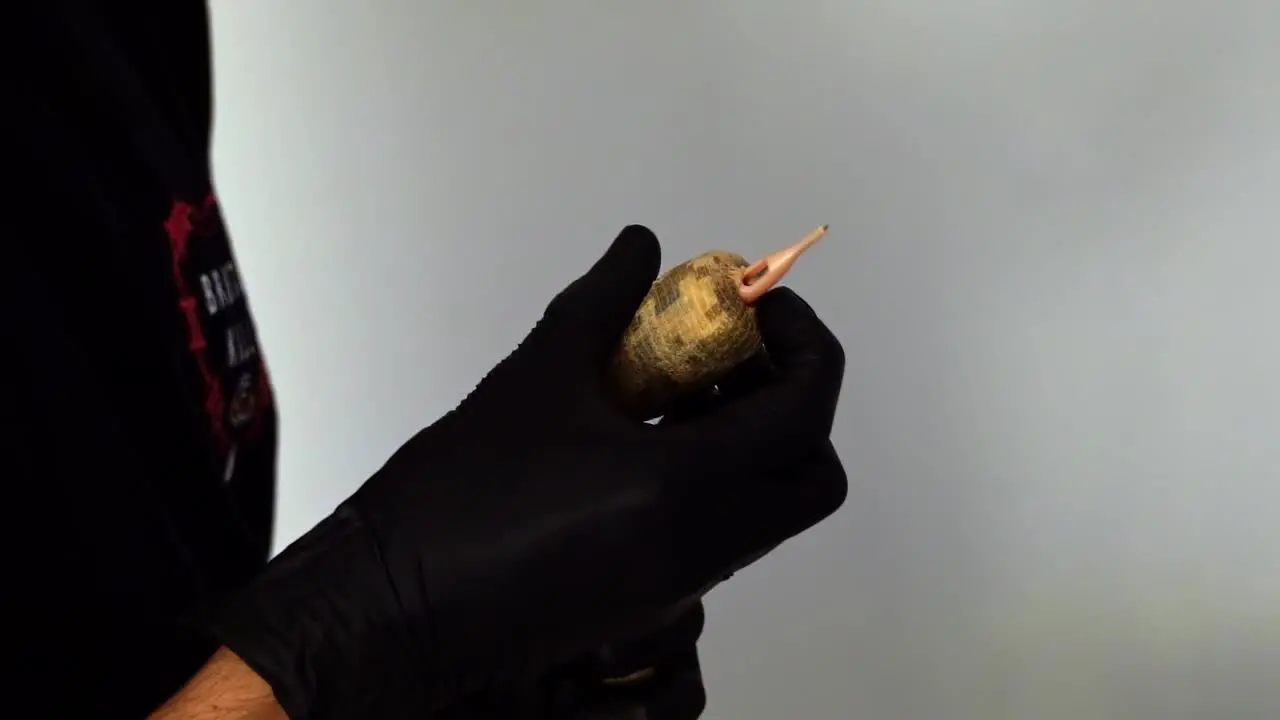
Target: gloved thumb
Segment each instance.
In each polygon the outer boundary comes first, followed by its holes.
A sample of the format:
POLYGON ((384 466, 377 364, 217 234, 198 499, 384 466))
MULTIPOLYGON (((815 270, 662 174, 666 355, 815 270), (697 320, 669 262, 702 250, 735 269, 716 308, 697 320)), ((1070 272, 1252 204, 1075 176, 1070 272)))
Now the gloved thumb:
POLYGON ((657 237, 647 228, 640 225, 626 226, 594 265, 551 301, 546 314, 563 348, 581 353, 584 359, 596 363, 613 351, 658 274, 661 260, 661 250, 657 237))

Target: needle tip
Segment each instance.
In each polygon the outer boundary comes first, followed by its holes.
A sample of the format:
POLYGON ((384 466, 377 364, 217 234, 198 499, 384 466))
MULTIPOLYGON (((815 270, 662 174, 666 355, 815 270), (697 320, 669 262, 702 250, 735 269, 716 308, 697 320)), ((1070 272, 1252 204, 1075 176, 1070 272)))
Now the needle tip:
POLYGON ((822 224, 820 227, 823 232, 825 232, 829 230, 829 224, 822 224))
POLYGON ((745 303, 750 304, 756 301, 785 275, 797 258, 824 236, 830 226, 823 224, 789 247, 777 251, 754 263, 745 270, 739 290, 740 297, 745 303))

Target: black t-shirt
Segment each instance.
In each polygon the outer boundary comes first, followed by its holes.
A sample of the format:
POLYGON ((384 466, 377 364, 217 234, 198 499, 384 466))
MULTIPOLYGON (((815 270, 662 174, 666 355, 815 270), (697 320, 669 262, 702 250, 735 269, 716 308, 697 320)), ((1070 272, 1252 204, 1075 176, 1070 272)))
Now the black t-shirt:
POLYGON ((5 459, 7 591, 18 599, 5 649, 17 649, 25 717, 73 717, 77 710, 93 710, 93 717, 144 717, 196 671, 214 647, 188 627, 193 614, 261 569, 268 557, 273 513, 276 417, 261 347, 210 177, 211 89, 208 21, 203 1, 117 2, 86 0, 21 0, 11 24, 11 45, 22 45, 23 67, 12 68, 18 99, 8 107, 6 174, 4 320, 6 343, 5 459))

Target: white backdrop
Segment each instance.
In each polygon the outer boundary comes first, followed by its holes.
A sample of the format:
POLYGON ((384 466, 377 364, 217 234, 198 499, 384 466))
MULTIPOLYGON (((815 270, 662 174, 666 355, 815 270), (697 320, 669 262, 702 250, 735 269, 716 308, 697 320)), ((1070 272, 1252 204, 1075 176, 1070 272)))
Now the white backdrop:
POLYGON ((755 256, 825 221, 833 231, 789 278, 845 341, 850 361, 835 438, 854 483, 847 509, 711 595, 704 654, 712 720, 1262 719, 1280 714, 1280 576, 1280 239, 1280 3, 1221 0, 933 0, 671 2, 320 0, 307 3, 214 2, 217 102, 215 172, 283 409, 279 546, 287 544, 349 493, 407 437, 453 405, 531 327, 547 298, 591 263, 624 224, 646 223, 663 239, 668 266, 717 245, 755 256))

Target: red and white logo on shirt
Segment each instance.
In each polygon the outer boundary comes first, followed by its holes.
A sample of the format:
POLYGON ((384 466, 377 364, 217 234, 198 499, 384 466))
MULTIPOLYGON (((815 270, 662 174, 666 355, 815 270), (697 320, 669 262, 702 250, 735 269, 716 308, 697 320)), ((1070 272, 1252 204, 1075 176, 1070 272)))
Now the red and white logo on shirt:
POLYGON ((188 349, 198 372, 209 429, 217 451, 227 464, 227 475, 233 473, 235 449, 259 433, 263 411, 272 401, 269 382, 242 285, 216 196, 211 191, 201 202, 174 201, 164 227, 170 243, 173 279, 178 292, 178 303, 187 327, 188 349))

